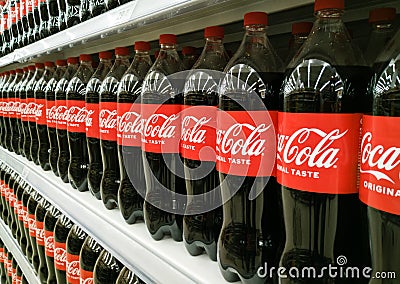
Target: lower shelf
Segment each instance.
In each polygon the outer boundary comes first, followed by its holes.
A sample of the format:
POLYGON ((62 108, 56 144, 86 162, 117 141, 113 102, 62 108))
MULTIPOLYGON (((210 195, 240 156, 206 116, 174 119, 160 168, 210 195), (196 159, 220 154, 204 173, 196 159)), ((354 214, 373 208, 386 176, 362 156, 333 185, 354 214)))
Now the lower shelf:
POLYGON ((0 219, 0 236, 8 250, 11 252, 16 261, 20 267, 27 280, 31 284, 39 284, 41 283, 39 279, 34 272, 34 268, 22 252, 16 240, 14 239, 10 230, 3 220, 0 219))
POLYGON ((189 255, 183 244, 176 242, 169 238, 158 241, 153 240, 147 230, 144 223, 130 225, 126 224, 118 210, 107 210, 101 202, 93 197, 89 192, 79 192, 63 182, 51 172, 44 172, 40 167, 20 156, 0 148, 0 158, 18 173, 41 194, 74 222, 79 225, 105 248, 147 283, 226 283, 219 271, 218 264, 210 260, 206 254, 194 257, 189 255))

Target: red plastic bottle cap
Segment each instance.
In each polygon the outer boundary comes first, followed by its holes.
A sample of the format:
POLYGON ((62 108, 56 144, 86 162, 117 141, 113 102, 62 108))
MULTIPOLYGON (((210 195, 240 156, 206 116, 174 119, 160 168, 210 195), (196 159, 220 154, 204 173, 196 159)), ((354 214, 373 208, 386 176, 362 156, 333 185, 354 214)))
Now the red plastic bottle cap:
POLYGON ((101 51, 103 52, 99 52, 99 58, 102 59, 112 59, 113 55, 112 52, 106 51, 101 51))
POLYGON ((176 35, 172 34, 161 34, 159 37, 159 43, 162 44, 176 44, 177 42, 177 40, 176 35))
POLYGON ((220 26, 209 26, 211 27, 206 27, 204 31, 204 37, 207 38, 211 37, 224 38, 224 28, 220 26))
POLYGON ((369 16, 369 23, 378 23, 393 22, 396 18, 396 8, 390 7, 385 7, 381 8, 377 8, 370 11, 369 16))
POLYGON ((309 34, 313 26, 313 23, 311 22, 298 22, 292 24, 292 33, 293 35, 304 34, 309 34))
POLYGON ((54 67, 54 63, 49 61, 47 62, 45 62, 45 67, 54 67))
POLYGON ((56 60, 56 65, 59 66, 66 66, 67 65, 67 61, 65 60, 56 60))
POLYGON ((267 26, 268 24, 268 14, 264 12, 249 12, 244 15, 244 26, 257 25, 262 25, 267 26))
POLYGON ((315 0, 314 10, 315 12, 327 9, 333 9, 344 10, 344 0, 315 0))
POLYGON ((35 68, 38 69, 43 69, 44 68, 44 64, 42 63, 35 63, 35 68))
POLYGON ((36 69, 34 65, 30 65, 29 67, 28 65, 28 70, 34 71, 36 69))
POLYGON ((196 48, 192 46, 184 46, 182 49, 182 54, 185 55, 191 55, 196 54, 196 48))
POLYGON ((129 49, 128 47, 119 47, 115 48, 115 55, 120 56, 128 56, 130 54, 129 49))
POLYGON ((145 41, 137 41, 134 43, 134 47, 135 51, 149 51, 150 49, 150 43, 145 41))
POLYGON ((23 71, 26 72, 28 71, 28 67, 26 66, 27 67, 23 67, 23 71))
POLYGON ((20 68, 16 69, 16 73, 20 74, 23 73, 23 69, 18 69, 20 68))
POLYGON ((91 55, 87 54, 81 54, 79 57, 80 61, 92 61, 92 59, 91 55))
POLYGON ((70 64, 78 64, 79 62, 79 58, 77 57, 71 57, 67 58, 67 63, 70 64))
POLYGON ((17 74, 16 73, 16 71, 14 70, 10 70, 10 74, 13 75, 17 74))
POLYGON ((6 71, 5 74, 7 76, 11 73, 8 71, 6 71))

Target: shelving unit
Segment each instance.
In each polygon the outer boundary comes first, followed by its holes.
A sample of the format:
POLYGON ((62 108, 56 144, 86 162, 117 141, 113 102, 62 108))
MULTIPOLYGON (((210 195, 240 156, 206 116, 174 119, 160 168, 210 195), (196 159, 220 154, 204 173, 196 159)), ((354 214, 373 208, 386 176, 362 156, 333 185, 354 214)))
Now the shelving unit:
POLYGON ((125 265, 147 283, 226 283, 219 271, 218 264, 212 261, 205 254, 194 258, 188 254, 183 244, 176 242, 169 238, 158 241, 153 240, 147 230, 144 223, 130 225, 126 224, 118 210, 107 210, 101 202, 93 197, 89 192, 79 192, 63 182, 51 172, 44 172, 40 167, 20 156, 0 148, 0 160, 4 161, 30 184, 45 198, 59 209, 75 223, 80 226, 125 265))
POLYGON ((10 251, 23 272, 27 280, 31 284, 39 284, 41 283, 39 279, 34 272, 34 268, 22 252, 16 240, 14 239, 10 230, 4 222, 0 218, 0 235, 6 247, 10 251))

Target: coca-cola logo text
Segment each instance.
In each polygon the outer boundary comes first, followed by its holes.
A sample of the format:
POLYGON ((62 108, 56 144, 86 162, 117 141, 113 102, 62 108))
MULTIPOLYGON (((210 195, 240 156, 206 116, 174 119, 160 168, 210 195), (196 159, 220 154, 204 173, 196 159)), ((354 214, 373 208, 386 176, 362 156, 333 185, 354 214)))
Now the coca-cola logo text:
POLYGON ((181 138, 184 142, 188 142, 198 144, 204 143, 204 142, 206 138, 206 130, 201 127, 205 125, 212 119, 210 118, 203 117, 201 118, 197 118, 193 116, 185 116, 182 121, 182 129, 181 138))
POLYGON ((54 249, 54 260, 60 264, 66 263, 66 250, 63 248, 58 247, 54 249))
POLYGON ((99 118, 99 124, 102 132, 103 129, 115 129, 117 126, 117 110, 113 110, 111 111, 107 109, 104 109, 100 111, 99 118))
POLYGON ((72 261, 67 263, 67 273, 69 277, 74 278, 79 278, 80 274, 80 272, 79 261, 72 261))
MULTIPOLYGON (((162 114, 152 114, 144 123, 143 136, 146 138, 153 138, 166 139, 174 137, 176 129, 176 126, 172 123, 179 119, 179 115, 173 114, 169 116, 162 114)), ((163 144, 166 142, 162 140, 163 144)))
POLYGON ((135 112, 125 112, 120 118, 119 116, 118 127, 118 132, 125 133, 138 134, 142 134, 143 129, 144 125, 144 121, 139 113, 135 112))

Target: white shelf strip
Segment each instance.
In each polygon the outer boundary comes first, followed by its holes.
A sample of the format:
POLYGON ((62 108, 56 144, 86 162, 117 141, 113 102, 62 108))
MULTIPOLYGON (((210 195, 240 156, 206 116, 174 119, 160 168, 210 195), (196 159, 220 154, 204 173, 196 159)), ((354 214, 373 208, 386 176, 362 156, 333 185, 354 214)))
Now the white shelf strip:
POLYGON ((16 261, 20 267, 27 280, 31 284, 39 284, 41 283, 39 279, 34 272, 34 268, 22 252, 19 245, 15 239, 14 239, 10 230, 3 220, 0 219, 0 236, 8 250, 11 252, 16 261))
POLYGON ((210 260, 205 254, 195 257, 189 255, 185 248, 183 243, 178 243, 169 238, 158 241, 153 240, 147 230, 144 223, 129 225, 125 223, 119 210, 107 210, 101 202, 93 197, 89 192, 79 192, 63 182, 51 172, 45 172, 38 166, 15 154, 0 148, 0 159, 4 161, 19 174, 50 202, 57 207, 72 220, 83 228, 86 232, 94 237, 102 246, 108 250, 125 265, 147 283, 226 283, 220 273, 217 263, 210 260))

